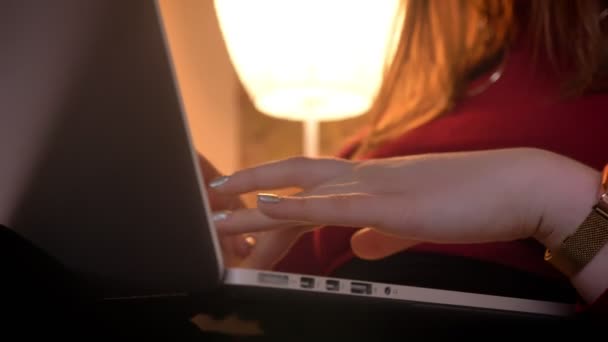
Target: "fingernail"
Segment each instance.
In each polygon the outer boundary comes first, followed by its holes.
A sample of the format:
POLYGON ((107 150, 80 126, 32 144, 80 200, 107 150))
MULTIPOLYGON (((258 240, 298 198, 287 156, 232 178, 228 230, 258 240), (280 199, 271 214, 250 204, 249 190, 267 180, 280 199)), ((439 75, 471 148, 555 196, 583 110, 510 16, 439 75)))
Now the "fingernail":
POLYGON ((223 176, 212 180, 209 184, 209 186, 212 188, 216 188, 222 185, 228 181, 229 177, 227 176, 223 176))
POLYGON ((212 215, 212 220, 215 222, 219 221, 224 220, 227 218, 230 213, 229 211, 219 211, 221 212, 217 212, 212 215))
POLYGON ((251 248, 255 246, 256 242, 256 239, 252 236, 247 236, 244 240, 247 245, 251 248))
POLYGON ((269 203, 278 203, 281 199, 278 195, 265 193, 261 193, 257 195, 257 197, 260 202, 269 203))

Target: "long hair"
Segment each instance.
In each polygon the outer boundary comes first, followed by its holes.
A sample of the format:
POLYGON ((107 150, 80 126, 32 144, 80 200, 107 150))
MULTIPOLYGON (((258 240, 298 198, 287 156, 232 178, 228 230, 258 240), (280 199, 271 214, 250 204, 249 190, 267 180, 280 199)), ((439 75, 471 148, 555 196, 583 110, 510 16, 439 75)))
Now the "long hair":
POLYGON ((571 95, 604 88, 602 81, 608 69, 608 55, 601 16, 602 8, 599 1, 585 0, 404 0, 401 7, 403 13, 397 34, 398 39, 394 54, 385 71, 383 83, 375 102, 370 111, 371 130, 359 151, 364 151, 417 127, 445 113, 466 94, 467 87, 480 66, 497 62, 518 34, 525 34, 532 42, 535 54, 543 54, 549 58, 558 72, 567 64, 574 73, 565 75, 566 81, 564 85, 571 95))

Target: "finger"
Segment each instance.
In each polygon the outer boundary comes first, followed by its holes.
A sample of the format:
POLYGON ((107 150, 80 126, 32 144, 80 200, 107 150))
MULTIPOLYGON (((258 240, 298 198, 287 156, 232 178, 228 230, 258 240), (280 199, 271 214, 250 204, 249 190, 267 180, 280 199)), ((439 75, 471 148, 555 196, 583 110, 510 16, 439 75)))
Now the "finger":
POLYGON ((401 252, 421 242, 419 241, 407 239, 381 233, 377 230, 369 228, 365 228, 356 232, 351 238, 351 248, 354 254, 360 258, 368 260, 376 260, 401 252))
POLYGON ((247 257, 251 254, 252 250, 255 246, 257 241, 254 235, 248 234, 241 234, 243 235, 230 236, 233 244, 235 253, 238 257, 243 259, 247 257))
POLYGON ((255 240, 252 242, 249 236, 241 235, 232 235, 230 236, 225 236, 220 239, 220 241, 224 257, 224 261, 226 265, 230 267, 235 266, 239 264, 246 258, 250 255, 253 248, 255 240))
POLYGON ((304 231, 296 227, 293 227, 283 230, 267 232, 257 234, 257 243, 248 257, 243 260, 239 267, 261 269, 271 269, 275 264, 281 260, 304 231))
POLYGON ((221 193, 241 194, 256 190, 286 188, 287 187, 299 187, 304 188, 316 185, 346 172, 352 168, 352 162, 340 159, 326 158, 315 159, 299 157, 283 160, 269 163, 235 172, 234 174, 228 177, 221 177, 211 181, 208 186, 221 193))
POLYGON ((308 225, 308 223, 291 220, 285 220, 270 218, 257 209, 251 208, 253 209, 243 209, 232 211, 223 211, 214 213, 212 217, 216 228, 218 232, 223 235, 232 235, 257 232, 280 229, 287 227, 292 227, 296 226, 300 227, 308 225))
MULTIPOLYGON (((219 233, 227 235, 258 232, 279 229, 283 229, 288 226, 314 226, 314 223, 295 220, 273 218, 266 215, 256 208, 247 208, 240 206, 244 209, 218 211, 213 214, 212 218, 219 233)), ((301 192, 295 195, 299 197, 304 196, 308 196, 314 193, 314 195, 328 195, 342 192, 346 193, 360 191, 364 189, 358 184, 329 184, 306 191, 301 192)))
POLYGON ((263 214, 272 218, 290 220, 322 225, 338 225, 358 227, 381 226, 383 222, 383 214, 387 208, 386 200, 379 196, 363 193, 340 193, 342 194, 318 195, 301 197, 291 196, 280 196, 269 194, 258 194, 258 208, 263 214))

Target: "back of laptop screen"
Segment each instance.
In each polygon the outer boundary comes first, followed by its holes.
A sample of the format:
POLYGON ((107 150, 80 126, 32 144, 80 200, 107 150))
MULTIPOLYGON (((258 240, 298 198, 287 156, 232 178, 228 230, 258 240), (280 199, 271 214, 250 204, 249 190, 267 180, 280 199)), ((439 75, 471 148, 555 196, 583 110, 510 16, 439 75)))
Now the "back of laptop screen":
MULTIPOLYGON (((69 68, 70 74, 59 74, 66 83, 50 113, 24 113, 33 117, 30 126, 36 126, 39 118, 46 116, 46 128, 38 137, 36 152, 27 165, 27 175, 18 194, 14 196, 9 225, 71 268, 104 284, 103 290, 108 296, 156 294, 203 290, 220 282, 221 265, 217 253, 215 237, 210 234, 195 152, 191 148, 187 127, 174 81, 161 20, 154 1, 94 1, 62 0, 52 4, 32 7, 70 8, 63 11, 49 11, 51 17, 37 24, 40 31, 53 30, 62 25, 65 31, 86 30, 89 35, 79 46, 76 59, 64 61, 77 67, 69 68)), ((20 129, 19 140, 32 132, 22 121, 3 116, 2 123, 7 130, 20 129)), ((30 42, 52 48, 65 37, 59 34, 30 42)), ((19 8, 31 8, 29 1, 15 2, 19 8)), ((5 155, 16 157, 17 145, 5 155)), ((39 89, 41 94, 52 89, 39 89)))

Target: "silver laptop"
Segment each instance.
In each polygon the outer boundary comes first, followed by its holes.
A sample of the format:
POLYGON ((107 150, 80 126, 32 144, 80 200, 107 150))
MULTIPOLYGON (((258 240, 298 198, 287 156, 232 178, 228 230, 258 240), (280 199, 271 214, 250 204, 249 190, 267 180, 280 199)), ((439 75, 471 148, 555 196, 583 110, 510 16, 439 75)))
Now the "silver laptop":
MULTIPOLYGON (((12 212, 9 225, 72 269, 88 277, 101 287, 104 299, 139 298, 159 296, 186 296, 215 291, 264 290, 260 293, 280 293, 288 297, 315 294, 310 300, 338 297, 345 301, 356 300, 363 305, 373 299, 412 308, 421 307, 439 310, 485 311, 489 314, 541 317, 568 317, 574 313, 574 306, 566 301, 498 295, 419 286, 372 282, 364 279, 348 279, 225 267, 217 236, 212 223, 204 185, 208 180, 202 178, 183 109, 158 8, 153 1, 119 1, 119 6, 99 5, 112 21, 90 36, 89 52, 78 77, 70 85, 68 97, 63 98, 39 151, 12 212)), ((21 129, 20 137, 28 134, 28 130, 16 125, 10 116, 2 114, 0 124, 5 133, 21 129)), ((15 157, 16 147, 3 155, 2 162, 15 157)))

